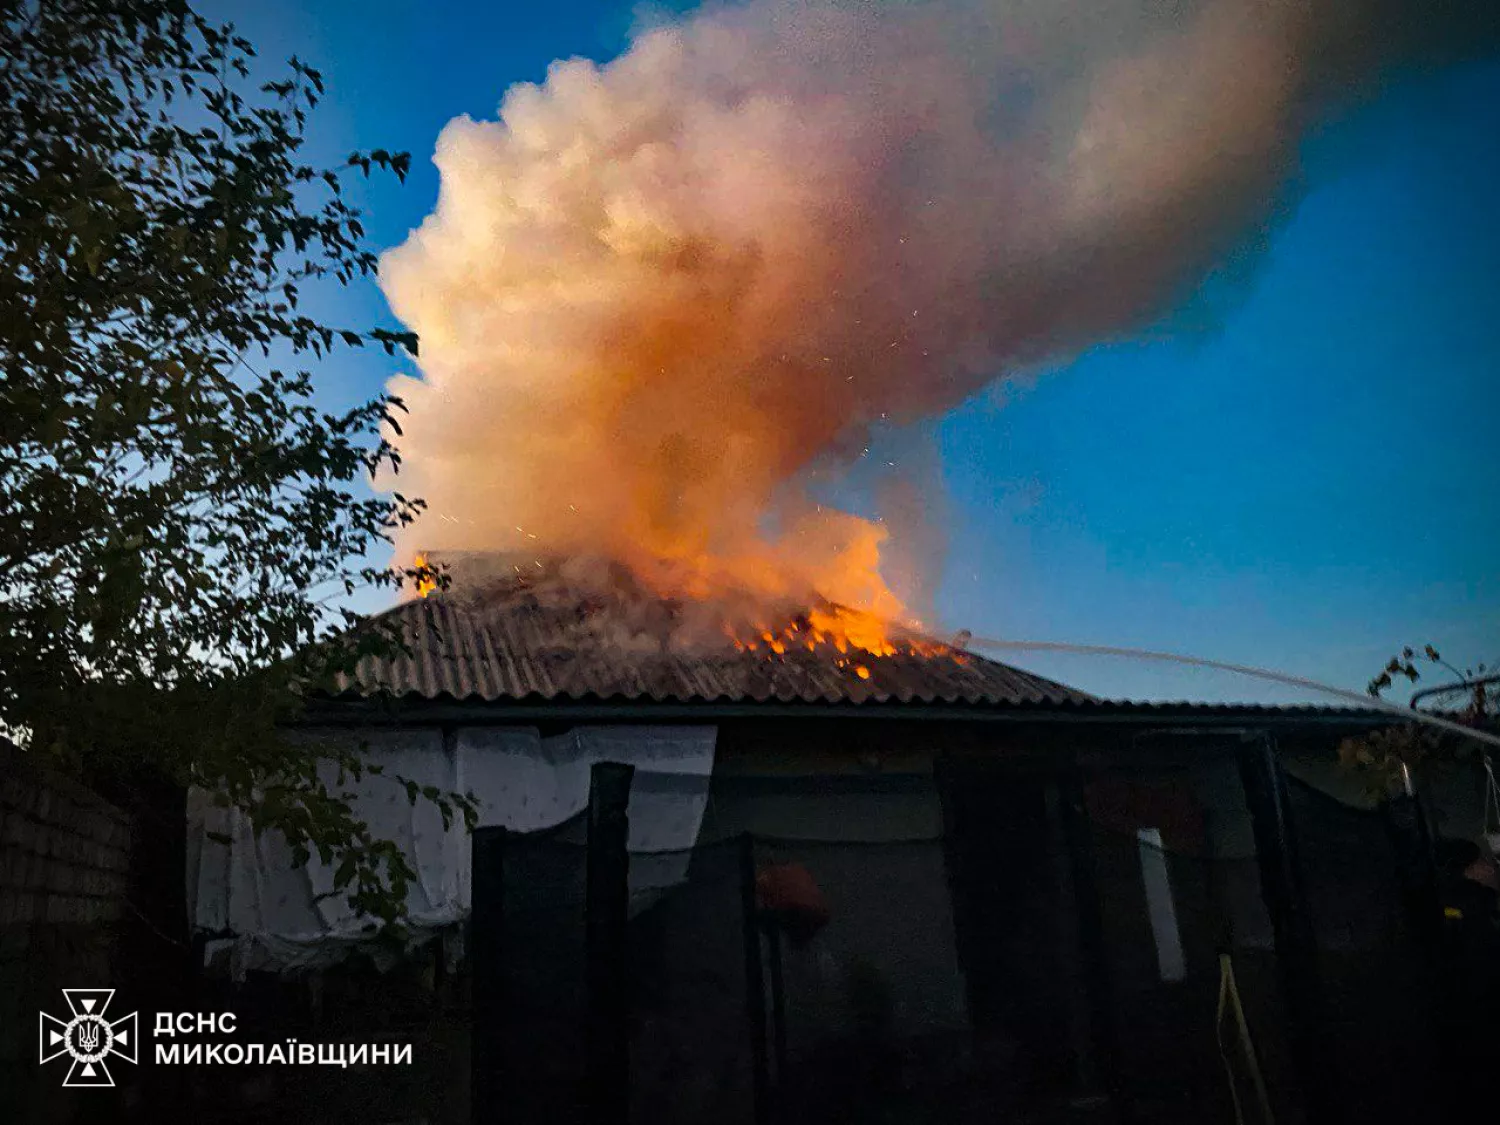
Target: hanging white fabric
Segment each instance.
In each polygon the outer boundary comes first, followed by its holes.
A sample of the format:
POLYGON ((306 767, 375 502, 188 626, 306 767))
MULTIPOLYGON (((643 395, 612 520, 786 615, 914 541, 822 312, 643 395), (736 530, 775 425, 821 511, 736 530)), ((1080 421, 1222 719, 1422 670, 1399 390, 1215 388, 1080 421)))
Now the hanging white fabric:
MULTIPOLYGON (((471 902, 471 844, 461 818, 445 827, 438 809, 429 801, 410 802, 402 778, 446 792, 473 792, 479 807, 479 826, 503 826, 522 833, 550 827, 581 813, 587 805, 592 764, 602 761, 627 762, 637 767, 628 809, 631 851, 650 854, 631 864, 631 891, 637 903, 681 880, 706 807, 715 743, 714 727, 581 727, 557 737, 543 739, 534 727, 462 729, 448 747, 437 731, 368 732, 360 736, 365 761, 384 770, 343 786, 354 794, 353 807, 377 837, 399 845, 416 875, 407 893, 408 925, 418 943, 467 917, 471 902)), ((189 897, 196 929, 221 936, 209 953, 228 949, 232 973, 240 978, 249 970, 299 971, 334 963, 358 946, 384 957, 383 946, 369 945, 371 929, 334 889, 333 869, 314 859, 299 869, 280 833, 256 834, 243 813, 216 807, 208 794, 196 790, 189 795, 189 897)), ((324 782, 336 786, 332 768, 324 782)))

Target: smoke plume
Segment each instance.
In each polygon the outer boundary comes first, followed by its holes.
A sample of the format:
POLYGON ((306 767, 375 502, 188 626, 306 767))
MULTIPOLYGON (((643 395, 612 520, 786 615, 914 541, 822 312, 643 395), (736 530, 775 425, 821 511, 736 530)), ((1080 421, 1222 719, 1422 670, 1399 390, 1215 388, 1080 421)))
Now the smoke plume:
MULTIPOLYGON (((435 213, 381 264, 381 281, 396 314, 421 337, 421 377, 394 380, 411 411, 400 438, 408 492, 426 497, 432 511, 401 549, 491 549, 612 558, 652 581, 704 596, 728 584, 794 596, 805 589, 890 616, 904 611, 878 569, 885 527, 813 504, 804 482, 864 456, 872 430, 928 420, 1009 373, 1136 330, 1163 314, 1282 204, 1300 136, 1318 112, 1372 83, 1411 52, 1396 45, 1406 8, 1370 0, 1159 0, 950 0, 884 4, 765 1, 701 12, 642 32, 615 62, 555 62, 543 84, 511 87, 495 121, 453 120, 436 144, 442 187, 435 213)), ((1446 49, 1429 20, 1423 50, 1446 49)), ((917 498, 895 488, 909 517, 917 498)))

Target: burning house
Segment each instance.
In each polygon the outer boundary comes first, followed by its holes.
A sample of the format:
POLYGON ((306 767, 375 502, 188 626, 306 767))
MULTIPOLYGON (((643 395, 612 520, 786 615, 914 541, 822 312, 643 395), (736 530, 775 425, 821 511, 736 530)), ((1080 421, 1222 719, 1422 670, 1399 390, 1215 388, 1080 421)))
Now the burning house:
MULTIPOLYGON (((1286 1104, 1319 1096, 1302 1067, 1332 1067, 1336 1055, 1365 1074, 1370 1037, 1338 1038, 1374 1018, 1363 1004, 1372 975, 1388 971, 1408 931, 1393 905, 1395 859, 1384 823, 1287 776, 1315 774, 1341 736, 1385 723, 1385 716, 1342 709, 1115 704, 844 606, 665 596, 623 568, 497 556, 450 556, 454 585, 388 611, 406 653, 362 662, 331 694, 311 701, 303 736, 357 747, 384 771, 362 779, 359 809, 379 835, 398 841, 419 876, 410 888, 411 942, 474 968, 474 1003, 504 992, 512 1033, 476 1041, 475 1099, 501 1096, 482 1077, 503 1069, 509 1120, 543 1120, 610 1085, 585 1063, 606 1048, 585 1045, 608 962, 629 987, 610 1001, 628 1063, 627 1098, 641 1120, 766 1120, 775 1102, 794 1120, 830 1120, 874 1091, 868 1058, 884 1057, 905 1086, 881 1098, 956 1099, 964 1104, 1098 1095, 1159 1112, 1223 1110, 1230 1093, 1218 1053, 1226 952, 1232 952, 1251 1053, 1230 1042, 1238 1082, 1286 1104), (621 914, 614 954, 596 944, 599 771, 631 767, 616 788, 621 914), (480 809, 474 837, 408 791, 468 791, 480 809), (1337 997, 1321 1008, 1315 982, 1332 971, 1337 997), (501 943, 505 966, 482 968, 501 943), (502 941, 492 909, 505 902, 502 941)), ((316 863, 297 869, 278 844, 206 802, 198 807, 189 877, 206 952, 245 974, 317 974, 360 949, 388 967, 404 955, 378 943, 330 892, 333 874, 316 863)), ((1390 1090, 1365 1083, 1367 1099, 1390 1101, 1390 1090)))
MULTIPOLYGON (((472 964, 475 1029, 474 1105, 512 1121, 654 1121, 995 1120, 997 1108, 1106 1101, 1142 1120, 1226 1120, 1247 1100, 1309 1107, 1308 1120, 1425 1116, 1391 1026, 1410 1012, 1389 1000, 1406 930, 1391 902, 1400 833, 1301 782, 1343 737, 1390 721, 1360 710, 1112 703, 981 656, 910 621, 913 583, 886 583, 938 548, 936 456, 912 434, 995 384, 1160 322, 1204 279, 1258 240, 1283 203, 1304 132, 1412 55, 1409 21, 1385 3, 981 4, 756 3, 716 6, 645 29, 609 64, 570 59, 506 93, 495 120, 454 119, 435 144, 441 187, 434 212, 379 264, 390 309, 421 341, 420 369, 389 384, 411 411, 388 435, 429 518, 396 534, 400 560, 424 547, 453 564, 453 585, 388 611, 406 655, 365 662, 310 709, 303 735, 358 747, 385 772, 363 778, 361 811, 412 860, 412 943, 436 939, 472 964), (862 519, 820 503, 847 474, 885 466, 869 484, 885 519, 862 519), (406 787, 474 793, 481 825, 472 839, 406 787)), ((205 805, 190 873, 199 928, 237 972, 316 970, 371 942, 316 863, 301 869, 231 816, 205 805)))
MULTIPOLYGON (((601 760, 636 765, 632 847, 644 851, 688 849, 704 837, 770 829, 778 816, 783 834, 814 835, 824 810, 759 811, 730 795, 736 777, 869 775, 888 791, 892 777, 930 776, 938 747, 931 738, 903 742, 862 723, 856 740, 808 737, 807 724, 839 727, 849 714, 896 719, 907 712, 959 714, 997 708, 1076 706, 1091 701, 1085 694, 832 603, 771 611, 755 600, 700 602, 660 596, 619 566, 520 565, 510 556, 469 555, 440 560, 452 567, 453 591, 414 598, 386 614, 380 624, 394 626, 403 655, 366 659, 339 684, 343 691, 313 702, 304 736, 358 743, 389 775, 365 779, 396 814, 390 828, 418 854, 431 847, 435 864, 462 863, 435 811, 410 804, 397 776, 446 792, 474 792, 482 821, 522 832, 551 828, 577 814, 587 803, 590 765, 601 760), (759 723, 772 719, 778 734, 767 742, 759 723)), ((270 896, 237 883, 237 857, 209 840, 196 860, 200 926, 235 933, 237 970, 312 965, 336 956, 340 927, 311 867, 270 896)), ((868 833, 941 833, 934 793, 917 786, 907 809, 886 795, 867 809, 845 803, 842 826, 864 821, 868 833)), ((436 929, 460 920, 469 908, 467 874, 444 870, 413 888, 413 918, 436 929)))

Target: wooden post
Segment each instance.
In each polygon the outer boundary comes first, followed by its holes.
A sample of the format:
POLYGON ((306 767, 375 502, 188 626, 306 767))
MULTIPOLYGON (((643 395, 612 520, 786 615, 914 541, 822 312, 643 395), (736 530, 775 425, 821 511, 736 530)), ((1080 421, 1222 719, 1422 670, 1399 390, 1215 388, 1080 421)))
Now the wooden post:
POLYGON ((746 832, 741 838, 740 870, 745 964, 746 1011, 752 1056, 753 1109, 755 1125, 766 1125, 771 1119, 764 972, 756 890, 756 873, 754 837, 746 832))
POLYGON ((498 1031, 509 1017, 503 986, 503 965, 507 952, 503 947, 504 919, 504 860, 508 830, 502 827, 476 828, 472 834, 470 951, 472 1002, 473 1014, 470 1047, 470 1119, 473 1125, 496 1125, 501 1119, 504 1094, 504 1035, 498 1031))
POLYGON ((1265 733, 1245 740, 1239 748, 1239 766, 1254 830, 1262 893, 1271 922, 1278 964, 1281 972, 1291 1044, 1303 1088, 1309 1125, 1336 1125, 1343 1120, 1332 1052, 1326 1049, 1320 978, 1317 963, 1316 940, 1298 863, 1295 829, 1291 819, 1286 783, 1273 739, 1265 733))
POLYGON ((1133 1119, 1128 1098, 1121 1079, 1116 1018, 1091 835, 1081 772, 1074 762, 1059 783, 1059 811, 1068 848, 1075 905, 1079 953, 1082 963, 1084 988, 1087 998, 1093 1066, 1113 1105, 1118 1122, 1128 1125, 1133 1119))
POLYGON ((590 1122, 594 1125, 627 1125, 630 1086, 627 928, 628 912, 628 800, 635 767, 617 763, 596 763, 592 768, 588 823, 586 956, 589 1012, 588 1058, 590 1122))
POLYGON ((787 1032, 783 954, 783 939, 780 929, 773 927, 768 930, 771 1004, 772 1052, 774 1062, 774 1079, 778 1090, 783 1087, 787 1054, 787 1032))
POLYGON ((1063 798, 1057 783, 1049 783, 1045 791, 1047 827, 1054 879, 1058 887, 1057 908, 1057 938, 1062 955, 1059 959, 1060 975, 1066 987, 1069 1045, 1074 1058, 1073 1079, 1076 1098, 1089 1099, 1103 1088, 1094 1051, 1089 994, 1080 958, 1081 943, 1069 837, 1064 827, 1063 798))
MULTIPOLYGON (((99 791, 131 817, 132 854, 127 901, 131 908, 122 927, 124 937, 114 963, 128 966, 136 981, 150 980, 153 1001, 163 1008, 180 1003, 185 1011, 204 992, 204 947, 193 939, 194 921, 189 918, 186 880, 187 860, 187 789, 149 769, 124 779, 116 791, 105 788, 99 791)), ((180 1109, 187 1094, 186 1078, 171 1067, 142 1067, 130 1081, 141 1091, 143 1119, 171 1119, 180 1109)), ((128 992, 121 994, 126 1004, 131 1000, 128 992)))
POLYGON ((1442 931, 1442 906, 1431 831, 1419 795, 1413 792, 1388 800, 1384 808, 1388 834, 1399 865, 1398 877, 1415 938, 1425 956, 1435 963, 1439 957, 1442 931))
POLYGON ((1427 1021, 1423 1041, 1410 1065, 1414 1079, 1421 1084, 1422 1095, 1429 1104, 1444 1106, 1452 1120, 1461 1120, 1464 1078, 1460 1052, 1452 1049, 1447 1030, 1453 1026, 1447 1004, 1449 990, 1443 985, 1443 906, 1430 829, 1417 791, 1413 789, 1386 802, 1383 809, 1407 926, 1416 955, 1413 970, 1420 978, 1420 995, 1425 999, 1419 1014, 1427 1021))

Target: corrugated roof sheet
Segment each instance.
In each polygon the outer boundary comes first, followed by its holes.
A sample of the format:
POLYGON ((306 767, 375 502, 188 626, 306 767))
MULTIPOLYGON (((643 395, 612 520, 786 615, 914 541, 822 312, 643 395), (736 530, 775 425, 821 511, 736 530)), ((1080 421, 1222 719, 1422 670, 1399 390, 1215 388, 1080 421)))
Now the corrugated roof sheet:
POLYGON ((411 655, 362 659, 351 676, 340 677, 338 694, 486 701, 613 699, 665 702, 953 703, 991 705, 1091 703, 1093 697, 1042 677, 972 654, 925 656, 911 653, 883 656, 861 653, 841 667, 828 650, 737 651, 727 636, 688 646, 664 643, 660 627, 674 612, 668 602, 620 604, 587 597, 563 598, 520 585, 474 599, 440 595, 403 604, 382 617, 397 628, 411 655))
POLYGON ((1400 717, 1373 708, 1362 708, 1349 704, 1320 704, 1304 703, 1274 704, 1250 702, 1205 702, 1186 700, 1140 700, 1095 698, 1082 702, 1070 702, 1057 710, 1062 713, 1088 718, 1140 717, 1189 722, 1196 720, 1250 719, 1275 717, 1286 719, 1309 718, 1384 723, 1401 722, 1400 717))

